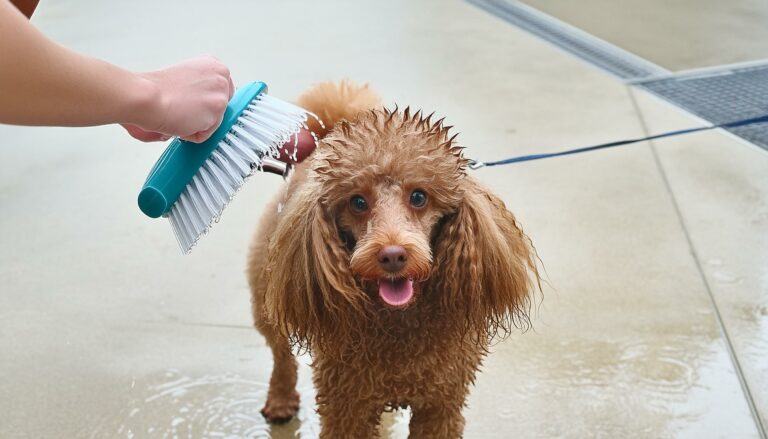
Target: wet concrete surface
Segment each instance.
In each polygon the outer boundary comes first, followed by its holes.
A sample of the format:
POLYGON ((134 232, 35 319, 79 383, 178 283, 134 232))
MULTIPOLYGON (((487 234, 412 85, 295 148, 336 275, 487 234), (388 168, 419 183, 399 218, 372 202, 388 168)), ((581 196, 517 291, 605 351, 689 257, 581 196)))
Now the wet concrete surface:
MULTIPOLYGON (((749 387, 756 409, 765 425, 768 415, 768 363, 768 305, 768 255, 765 250, 768 246, 768 155, 738 138, 711 133, 696 136, 691 139, 677 139, 658 143, 656 147, 661 165, 667 175, 684 223, 714 302, 720 311, 725 328, 734 347, 737 360, 749 387)), ((678 110, 666 105, 659 105, 657 99, 638 90, 635 95, 649 131, 656 132, 684 124, 690 119, 678 110)))
POLYGON ((745 62, 768 58, 768 3, 761 0, 732 0, 728 1, 708 0, 585 0, 577 1, 539 0, 523 0, 523 2, 665 68, 674 71, 745 62))
MULTIPOLYGON (((765 419, 767 403, 766 219, 768 165, 764 153, 716 133, 657 145, 659 163, 649 145, 477 172, 477 176, 500 194, 534 240, 546 270, 546 283, 535 310, 533 330, 494 345, 468 401, 466 438, 546 437, 760 437, 707 290, 714 294, 755 404, 765 419)), ((315 437, 319 422, 314 414, 309 367, 300 368, 300 417, 284 426, 267 426, 260 415, 271 365, 270 352, 251 325, 248 293, 244 275, 245 251, 257 217, 281 182, 272 175, 251 182, 240 192, 213 230, 188 257, 181 257, 168 224, 143 217, 134 203, 139 187, 163 146, 134 143, 118 128, 61 129, 0 127, 0 334, 0 437, 315 437)), ((472 158, 491 159, 608 141, 695 122, 651 97, 631 92, 626 86, 464 2, 332 2, 283 2, 188 6, 180 1, 115 3, 71 0, 42 5, 34 23, 63 44, 137 70, 154 68, 199 52, 212 52, 230 65, 237 83, 260 79, 269 83, 272 94, 289 100, 315 81, 347 77, 369 82, 390 102, 436 110, 461 132, 459 138, 472 158), (204 23, 195 32, 175 24, 204 23)), ((385 437, 406 437, 408 413, 387 414, 382 429, 385 437)))

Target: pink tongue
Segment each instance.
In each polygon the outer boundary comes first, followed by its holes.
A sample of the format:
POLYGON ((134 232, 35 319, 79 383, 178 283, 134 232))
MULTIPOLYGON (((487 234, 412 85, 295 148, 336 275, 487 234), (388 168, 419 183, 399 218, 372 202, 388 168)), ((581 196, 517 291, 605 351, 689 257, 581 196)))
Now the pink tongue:
POLYGON ((388 304, 394 306, 398 306, 403 305, 409 302, 413 295, 413 281, 408 279, 388 280, 390 279, 379 279, 379 294, 383 301, 388 304))

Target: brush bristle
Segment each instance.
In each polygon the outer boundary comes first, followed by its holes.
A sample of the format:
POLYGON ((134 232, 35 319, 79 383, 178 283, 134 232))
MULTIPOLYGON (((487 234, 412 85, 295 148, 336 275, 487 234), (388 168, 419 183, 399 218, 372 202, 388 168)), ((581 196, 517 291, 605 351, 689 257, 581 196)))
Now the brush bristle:
POLYGON ((248 177, 262 168, 262 160, 267 157, 278 157, 280 148, 302 129, 306 129, 308 116, 315 116, 301 108, 262 93, 249 105, 190 182, 167 214, 182 251, 188 254, 201 236, 207 233, 213 223, 217 222, 223 210, 248 177))

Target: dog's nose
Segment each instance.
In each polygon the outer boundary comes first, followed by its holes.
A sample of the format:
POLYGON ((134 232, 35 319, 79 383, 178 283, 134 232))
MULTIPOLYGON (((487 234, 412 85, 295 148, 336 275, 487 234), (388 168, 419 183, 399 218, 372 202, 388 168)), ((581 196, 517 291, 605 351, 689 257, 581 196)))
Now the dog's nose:
POLYGON ((396 245, 392 245, 382 248, 378 254, 378 261, 381 267, 385 270, 392 273, 399 271, 405 266, 407 259, 407 254, 404 247, 396 245))

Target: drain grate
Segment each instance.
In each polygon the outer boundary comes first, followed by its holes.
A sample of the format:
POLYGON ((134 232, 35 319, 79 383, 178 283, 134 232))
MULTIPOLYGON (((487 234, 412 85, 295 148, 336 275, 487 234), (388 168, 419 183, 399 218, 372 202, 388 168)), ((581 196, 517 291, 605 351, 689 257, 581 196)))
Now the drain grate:
MULTIPOLYGON (((768 63, 741 67, 725 66, 697 72, 676 74, 539 11, 516 0, 467 0, 472 3, 522 29, 527 31, 577 57, 629 83, 636 85, 701 118, 714 124, 761 116, 768 114, 768 63)), ((726 130, 768 151, 768 123, 726 130)))
MULTIPOLYGON (((657 79, 635 82, 636 85, 703 119, 715 124, 733 121, 740 119, 762 116, 768 114, 768 64, 743 67, 724 67, 706 70, 706 72, 692 73, 657 79)), ((768 123, 735 128, 726 130, 768 151, 768 123)))
POLYGON ((615 46, 515 0, 467 0, 471 3, 525 30, 579 58, 590 63, 623 80, 632 80, 667 74, 667 70, 633 54, 615 46))

